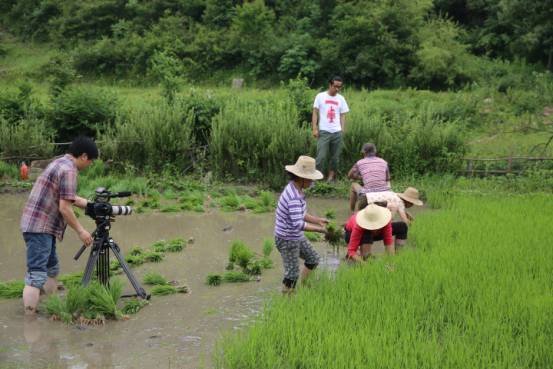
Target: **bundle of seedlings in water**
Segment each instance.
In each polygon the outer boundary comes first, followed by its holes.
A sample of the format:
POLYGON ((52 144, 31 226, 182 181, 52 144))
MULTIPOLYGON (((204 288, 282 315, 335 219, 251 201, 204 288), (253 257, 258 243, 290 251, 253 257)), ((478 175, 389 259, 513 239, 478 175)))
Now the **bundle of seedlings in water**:
POLYGON ((151 262, 161 262, 164 256, 164 254, 160 252, 150 251, 151 252, 146 252, 144 255, 144 261, 151 262))
POLYGON ((257 260, 251 260, 244 269, 244 273, 251 275, 261 275, 262 273, 263 265, 261 261, 257 260))
POLYGON ((81 285, 83 274, 82 272, 75 272, 77 273, 65 274, 60 276, 59 275, 57 279, 64 285, 65 289, 70 289, 74 287, 77 287, 81 286, 81 285))
POLYGON ((178 293, 187 293, 189 289, 185 286, 160 285, 155 285, 155 286, 151 288, 151 294, 154 295, 168 295, 178 293))
POLYGON ((342 229, 335 223, 331 222, 327 224, 326 228, 327 234, 326 232, 325 238, 329 244, 333 246, 337 246, 338 245, 342 242, 343 238, 343 234, 342 229))
POLYGON ((145 258, 144 255, 126 255, 125 257, 125 261, 131 266, 137 266, 142 264, 145 262, 145 258))
POLYGON ((143 255, 145 251, 141 248, 137 246, 133 246, 135 247, 131 248, 127 254, 128 255, 134 256, 138 256, 143 255))
POLYGON ((24 281, 15 280, 14 281, 0 282, 0 297, 3 298, 20 298, 22 295, 23 290, 24 286, 24 281))
POLYGON ((332 220, 336 219, 336 211, 333 209, 329 209, 325 211, 325 217, 328 219, 332 220))
POLYGON ((204 212, 204 197, 205 197, 203 193, 199 191, 188 191, 180 194, 179 202, 181 210, 190 210, 198 212, 204 212))
POLYGON ((260 260, 263 269, 268 269, 272 268, 273 264, 272 259, 271 261, 270 256, 275 246, 274 245, 274 241, 270 239, 268 239, 264 240, 262 251, 263 249, 263 259, 260 260))
POLYGON ((167 247, 167 241, 165 240, 158 240, 151 245, 151 249, 155 252, 165 252, 167 247))
POLYGON ((134 298, 127 301, 121 310, 123 314, 128 314, 126 315, 134 314, 138 313, 143 307, 149 304, 149 300, 141 299, 134 298))
POLYGON ((239 210, 242 204, 241 198, 236 194, 235 193, 231 193, 218 199, 217 203, 221 208, 221 210, 226 211, 235 211, 239 210))
POLYGON ((258 197, 256 206, 252 209, 254 213, 259 213, 270 212, 274 210, 275 206, 275 198, 273 194, 271 192, 267 191, 261 191, 261 192, 258 197))
POLYGON ((323 238, 322 234, 315 232, 308 231, 304 232, 304 234, 307 239, 312 242, 317 242, 322 240, 323 238))
POLYGON ((228 271, 223 274, 222 280, 226 282, 233 283, 243 282, 247 282, 251 280, 251 277, 247 274, 243 272, 237 271, 228 271))
POLYGON ((253 251, 242 241, 236 240, 231 244, 231 248, 229 256, 229 262, 231 263, 238 264, 240 267, 245 268, 255 255, 253 251))
POLYGON ((123 316, 122 312, 117 308, 117 303, 121 296, 122 290, 122 283, 118 280, 110 280, 109 289, 94 281, 85 287, 77 286, 70 288, 64 299, 55 294, 48 296, 44 303, 47 312, 55 319, 63 321, 67 323, 78 321, 82 323, 93 324, 101 324, 106 318, 111 319, 121 319, 123 316))
POLYGON ((207 275, 206 280, 206 284, 207 284, 211 286, 216 286, 220 285, 222 281, 222 277, 221 274, 213 273, 211 273, 207 275))
POLYGON ((178 252, 182 251, 185 247, 186 246, 186 242, 185 240, 181 238, 177 238, 170 241, 166 243, 165 251, 172 252, 178 252))
POLYGON ((161 274, 154 272, 150 272, 145 274, 143 278, 143 282, 148 285, 168 285, 169 283, 166 278, 161 275, 161 274))

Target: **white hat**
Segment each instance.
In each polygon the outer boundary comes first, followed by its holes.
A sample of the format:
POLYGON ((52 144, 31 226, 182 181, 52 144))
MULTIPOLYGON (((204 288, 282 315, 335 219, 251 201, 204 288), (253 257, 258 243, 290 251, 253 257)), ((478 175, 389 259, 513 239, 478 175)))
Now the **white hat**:
POLYGON ((365 229, 370 230, 376 230, 382 228, 389 223, 392 217, 391 212, 387 208, 376 205, 371 203, 362 210, 357 213, 356 217, 356 221, 359 226, 365 229))
POLYGON ((403 193, 395 193, 402 199, 411 203, 418 206, 422 206, 423 202, 419 199, 419 192, 416 188, 412 187, 408 187, 403 193))
POLYGON ((286 165, 285 170, 301 178, 313 180, 319 180, 324 177, 322 173, 316 169, 316 160, 308 156, 300 156, 297 161, 295 165, 286 165))

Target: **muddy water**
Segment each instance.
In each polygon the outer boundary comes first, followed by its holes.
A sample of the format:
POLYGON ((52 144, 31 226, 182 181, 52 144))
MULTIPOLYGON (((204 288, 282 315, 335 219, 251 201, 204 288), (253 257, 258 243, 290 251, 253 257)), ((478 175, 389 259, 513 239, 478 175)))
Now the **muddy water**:
MULTIPOLYGON (((128 321, 112 322, 102 327, 77 328, 50 321, 43 315, 34 320, 26 320, 23 315, 21 299, 0 300, 0 368, 158 368, 209 368, 215 342, 221 335, 244 328, 253 316, 263 308, 263 303, 270 295, 279 291, 282 271, 280 256, 276 250, 272 254, 275 268, 264 271, 261 281, 242 284, 224 284, 218 287, 210 287, 204 284, 206 275, 211 272, 224 272, 231 240, 242 239, 260 254, 263 239, 271 237, 273 229, 273 214, 226 213, 214 210, 203 214, 190 213, 176 214, 142 214, 116 218, 111 234, 124 252, 133 246, 146 247, 158 239, 193 238, 195 242, 179 253, 169 253, 163 262, 146 264, 132 270, 140 281, 147 271, 157 271, 171 280, 176 280, 189 286, 191 293, 151 298, 153 303, 128 321)), ((27 195, 0 195, 0 280, 22 279, 25 269, 25 246, 19 231, 19 218, 27 195)), ((80 245, 73 231, 68 229, 65 240, 57 246, 63 273, 82 271, 88 256, 86 252, 77 262, 72 259, 80 245)), ((331 199, 309 199, 310 213, 322 215, 326 209, 334 208, 340 221, 348 217, 347 201, 331 199)), ((323 258, 321 269, 333 270, 337 267, 344 252, 338 255, 324 243, 315 245, 323 258)), ((80 218, 88 229, 94 229, 92 220, 80 218)))

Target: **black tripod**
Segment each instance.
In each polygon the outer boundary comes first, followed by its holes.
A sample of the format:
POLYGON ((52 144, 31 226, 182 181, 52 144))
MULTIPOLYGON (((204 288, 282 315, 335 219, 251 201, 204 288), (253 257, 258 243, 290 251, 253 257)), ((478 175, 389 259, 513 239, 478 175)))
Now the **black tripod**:
MULTIPOLYGON (((103 286, 109 286, 110 263, 109 262, 109 249, 113 252, 136 292, 136 296, 146 299, 150 297, 142 287, 131 271, 126 261, 120 252, 120 248, 110 236, 109 231, 111 227, 111 216, 100 216, 95 218, 96 224, 96 230, 92 233, 93 241, 90 254, 84 273, 82 280, 82 285, 85 286, 89 284, 95 265, 98 280, 103 286)), ((83 245, 74 257, 76 261, 87 248, 83 245)))

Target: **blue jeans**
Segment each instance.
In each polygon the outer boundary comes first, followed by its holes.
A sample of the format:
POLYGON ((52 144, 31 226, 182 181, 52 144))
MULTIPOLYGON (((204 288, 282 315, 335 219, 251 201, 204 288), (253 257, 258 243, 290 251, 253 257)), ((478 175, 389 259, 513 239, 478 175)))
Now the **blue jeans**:
POLYGON ((41 289, 45 283, 48 277, 56 277, 59 273, 59 263, 56 251, 56 241, 55 236, 44 233, 32 233, 26 232, 22 234, 26 244, 26 252, 27 272, 25 278, 25 284, 37 288, 41 289))

